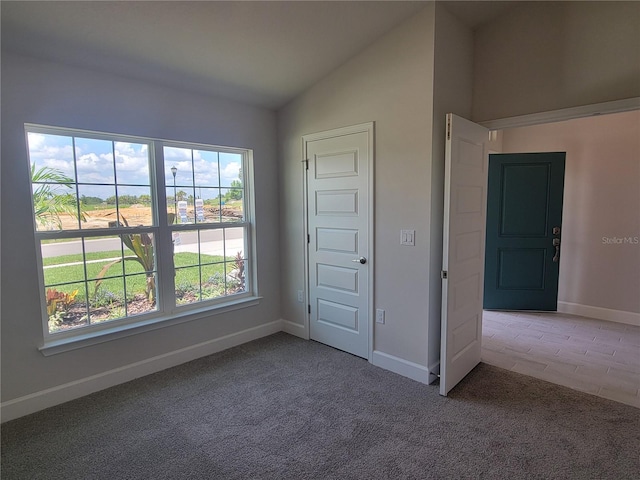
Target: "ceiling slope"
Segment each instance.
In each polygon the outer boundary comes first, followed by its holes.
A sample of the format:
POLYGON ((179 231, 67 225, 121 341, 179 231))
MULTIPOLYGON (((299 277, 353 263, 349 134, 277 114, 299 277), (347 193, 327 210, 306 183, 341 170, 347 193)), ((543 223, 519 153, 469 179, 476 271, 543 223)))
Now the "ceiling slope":
POLYGON ((268 1, 247 2, 187 1, 43 1, 37 2, 1 1, 2 50, 131 77, 205 94, 221 96, 269 108, 280 107, 363 49, 376 39, 424 7, 425 2, 385 1, 272 2, 268 1))

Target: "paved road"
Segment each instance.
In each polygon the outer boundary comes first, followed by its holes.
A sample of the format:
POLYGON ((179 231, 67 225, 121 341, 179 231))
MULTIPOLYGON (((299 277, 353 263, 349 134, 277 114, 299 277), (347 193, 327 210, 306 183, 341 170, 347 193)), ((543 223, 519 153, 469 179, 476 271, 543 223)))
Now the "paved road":
MULTIPOLYGON (((42 257, 46 258, 72 254, 80 254, 82 251, 81 241, 70 241, 68 242, 52 243, 42 245, 42 257)), ((214 255, 224 255, 223 232, 219 230, 203 231, 200 245, 203 253, 214 255)), ((121 242, 119 238, 105 238, 85 241, 85 251, 89 253, 105 251, 119 250, 121 242)), ((227 229, 226 238, 227 255, 231 255, 244 250, 243 230, 239 228, 227 229)), ((197 236, 197 232, 181 232, 175 248, 175 252, 198 252, 197 236)))

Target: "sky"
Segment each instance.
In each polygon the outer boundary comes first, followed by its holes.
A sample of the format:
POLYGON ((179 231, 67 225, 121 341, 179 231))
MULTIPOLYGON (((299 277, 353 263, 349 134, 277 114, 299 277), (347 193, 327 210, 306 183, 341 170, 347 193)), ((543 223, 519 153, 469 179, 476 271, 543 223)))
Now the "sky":
MULTIPOLYGON (((74 139, 70 136, 53 135, 29 132, 28 137, 30 162, 40 168, 45 166, 58 170, 71 178, 75 178, 74 161, 76 169, 80 195, 93 196, 104 199, 115 194, 115 181, 117 177, 119 195, 151 195, 148 145, 128 142, 113 142, 106 140, 75 137, 75 156, 74 152, 74 139)), ((176 182, 176 189, 204 199, 215 198, 220 192, 217 187, 230 187, 233 180, 238 180, 242 159, 241 154, 164 146, 164 154, 165 184, 167 188, 167 195, 173 195, 173 177, 171 167, 177 167, 176 182)))

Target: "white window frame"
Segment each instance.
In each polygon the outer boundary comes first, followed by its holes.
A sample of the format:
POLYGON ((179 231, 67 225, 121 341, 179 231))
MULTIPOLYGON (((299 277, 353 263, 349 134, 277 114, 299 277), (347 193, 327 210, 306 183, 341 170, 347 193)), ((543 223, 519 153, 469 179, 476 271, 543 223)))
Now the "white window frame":
MULTIPOLYGON (((43 336, 41 351, 44 355, 50 355, 122 337, 255 305, 259 303, 256 265, 253 164, 253 151, 249 149, 151 138, 31 124, 25 124, 25 138, 28 151, 28 133, 36 133, 107 140, 115 142, 129 142, 148 145, 150 161, 151 204, 154 226, 134 227, 118 227, 49 231, 37 231, 35 218, 32 214, 38 270, 43 336), (156 311, 52 333, 49 332, 48 317, 46 305, 44 272, 40 241, 55 238, 87 238, 138 232, 153 233, 156 262, 156 311), (231 222, 180 224, 168 225, 166 190, 172 185, 165 185, 165 165, 163 151, 164 146, 242 154, 242 177, 244 200, 243 222, 231 222), (224 230, 224 228, 244 228, 245 291, 189 304, 177 305, 175 292, 172 235, 173 231, 194 230, 224 230)), ((27 159, 30 167, 31 161, 27 150, 27 159)))

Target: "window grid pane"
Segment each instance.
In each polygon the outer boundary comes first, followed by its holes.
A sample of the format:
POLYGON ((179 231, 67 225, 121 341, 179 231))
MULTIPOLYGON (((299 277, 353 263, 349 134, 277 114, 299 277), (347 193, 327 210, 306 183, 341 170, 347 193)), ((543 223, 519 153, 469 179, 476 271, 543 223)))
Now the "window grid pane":
POLYGON ((243 168, 244 156, 238 153, 218 152, 199 149, 188 149, 165 146, 163 151, 166 187, 167 211, 174 214, 169 216, 169 224, 236 222, 244 220, 244 185, 243 168))
POLYGON ((247 291, 246 274, 246 267, 248 259, 244 253, 248 228, 248 224, 237 227, 229 227, 205 228, 194 230, 174 232, 174 267, 176 271, 176 296, 178 305, 185 305, 243 293, 247 291), (198 275, 190 267, 199 267, 198 275))
POLYGON ((84 283, 72 283, 50 287, 45 287, 45 295, 48 320, 48 327, 50 332, 57 332, 76 328, 88 325, 88 313, 86 284, 84 283))

